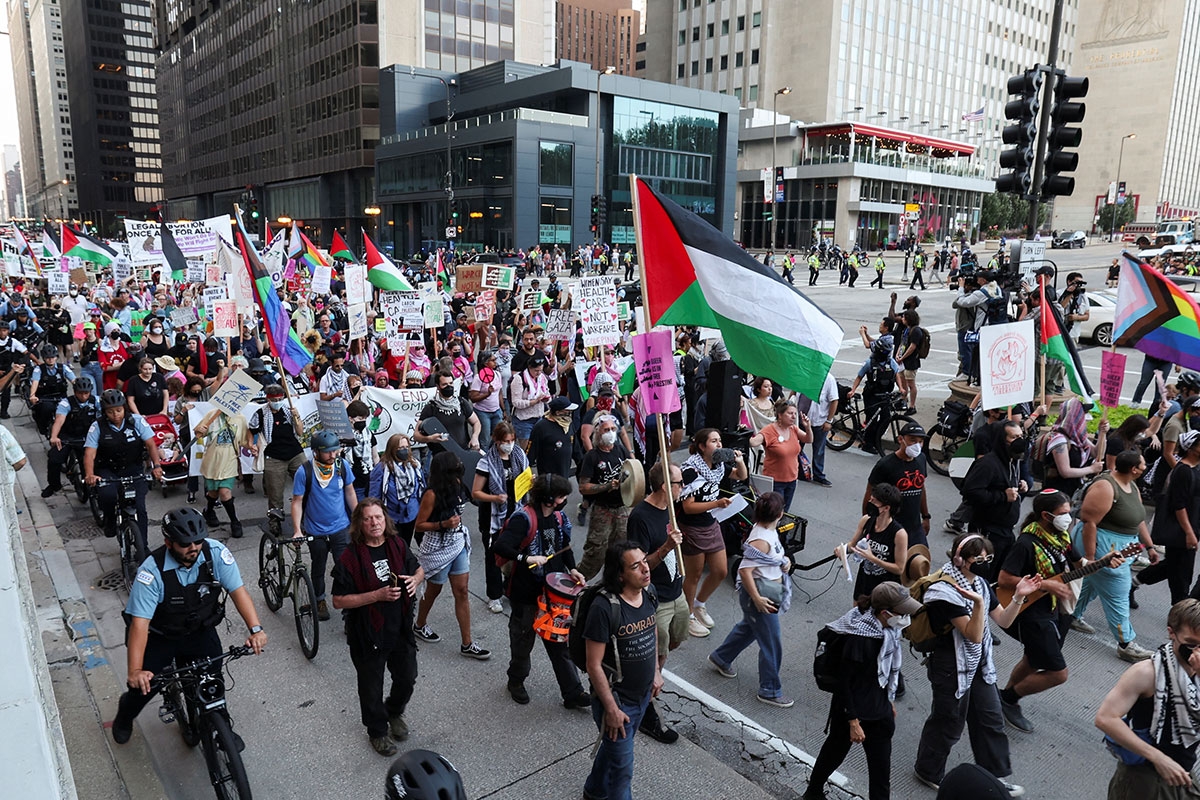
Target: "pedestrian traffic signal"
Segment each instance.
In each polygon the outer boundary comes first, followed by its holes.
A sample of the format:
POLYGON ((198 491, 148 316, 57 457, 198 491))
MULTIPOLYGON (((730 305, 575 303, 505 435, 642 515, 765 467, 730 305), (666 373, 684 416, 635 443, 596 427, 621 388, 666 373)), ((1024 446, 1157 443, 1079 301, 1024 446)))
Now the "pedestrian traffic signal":
POLYGON ((996 181, 996 191, 1026 197, 1031 193, 1037 148, 1037 129, 1041 106, 1041 95, 1044 82, 1044 75, 1037 67, 1027 70, 1021 75, 1011 77, 1006 84, 1011 99, 1005 106, 1005 117, 1015 123, 1005 127, 1002 132, 1002 142, 1015 147, 1001 152, 999 161, 1001 168, 1012 171, 1000 175, 996 181))
POLYGON ((1089 86, 1089 78, 1074 78, 1059 74, 1054 89, 1054 104, 1051 110, 1050 123, 1047 132, 1048 151, 1045 164, 1045 176, 1040 190, 1042 200, 1049 200, 1056 196, 1069 196, 1073 193, 1075 180, 1071 176, 1061 174, 1076 171, 1078 164, 1078 153, 1068 149, 1079 147, 1082 139, 1082 129, 1070 125, 1084 121, 1086 107, 1084 103, 1074 101, 1086 97, 1089 86))

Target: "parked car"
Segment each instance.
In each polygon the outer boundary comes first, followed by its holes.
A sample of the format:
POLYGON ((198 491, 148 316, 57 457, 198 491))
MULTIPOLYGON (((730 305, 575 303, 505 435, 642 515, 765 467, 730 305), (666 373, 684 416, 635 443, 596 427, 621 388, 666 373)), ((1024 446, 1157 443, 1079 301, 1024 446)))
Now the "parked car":
POLYGON ((1080 334, 1080 340, 1088 340, 1100 346, 1107 347, 1112 344, 1113 326, 1116 304, 1116 294, 1109 292, 1088 292, 1087 297, 1089 305, 1089 319, 1081 323, 1080 334))
POLYGON ((1073 232, 1063 232, 1055 236, 1052 242, 1052 248, 1059 249, 1063 248, 1067 249, 1082 248, 1087 244, 1087 234, 1083 231, 1075 231, 1073 232))

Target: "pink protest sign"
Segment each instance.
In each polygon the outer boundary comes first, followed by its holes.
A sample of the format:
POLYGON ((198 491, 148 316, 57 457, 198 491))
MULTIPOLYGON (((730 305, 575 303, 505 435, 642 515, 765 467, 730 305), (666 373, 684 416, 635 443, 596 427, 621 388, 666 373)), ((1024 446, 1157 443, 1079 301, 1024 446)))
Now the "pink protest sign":
POLYGON ((671 331, 663 329, 633 336, 633 346, 637 377, 640 385, 644 409, 647 414, 669 414, 681 409, 677 386, 672 350, 673 339, 671 331))
POLYGON ((1112 408, 1120 405, 1120 394, 1123 382, 1126 360, 1126 355, 1109 351, 1102 351, 1100 401, 1101 405, 1112 408))

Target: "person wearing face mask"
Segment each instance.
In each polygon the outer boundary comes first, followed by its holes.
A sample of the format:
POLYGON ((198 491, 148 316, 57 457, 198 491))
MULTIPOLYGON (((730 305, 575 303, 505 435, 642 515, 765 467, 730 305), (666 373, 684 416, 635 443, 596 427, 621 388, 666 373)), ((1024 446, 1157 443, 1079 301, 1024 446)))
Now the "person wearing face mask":
POLYGON ((530 460, 539 475, 553 473, 569 479, 573 455, 575 436, 574 411, 579 407, 567 397, 556 397, 550 401, 548 413, 535 424, 531 432, 529 452, 530 460))
POLYGON ((900 582, 902 569, 908 558, 908 535, 905 529, 894 517, 902 502, 900 490, 888 483, 880 483, 873 486, 865 507, 865 513, 859 522, 855 533, 845 547, 847 554, 857 555, 861 560, 852 595, 856 600, 865 596, 870 596, 875 587, 884 582, 900 582))
POLYGON ((71 355, 70 348, 74 341, 70 314, 62 308, 60 297, 56 297, 51 300, 50 308, 43 316, 42 323, 46 333, 47 341, 58 348, 62 358, 69 359, 71 355))
POLYGON ((544 373, 546 361, 540 353, 535 357, 528 360, 526 369, 514 374, 510 386, 510 390, 513 407, 513 425, 522 448, 527 446, 533 426, 546 412, 548 403, 552 397, 547 379, 544 373))
MULTIPOLYGON (((1132 578, 1130 593, 1130 608, 1138 608, 1133 594, 1139 587, 1156 583, 1165 579, 1168 583, 1172 605, 1189 596, 1188 589, 1193 577, 1197 542, 1197 533, 1200 529, 1200 431, 1188 430, 1178 434, 1177 451, 1180 457, 1165 480, 1157 501, 1151 532, 1154 544, 1165 548, 1165 556, 1157 563, 1144 569, 1132 578)), ((1200 596, 1200 583, 1193 589, 1192 596, 1200 596)))
MULTIPOLYGON (((499 533, 493 547, 496 554, 511 561, 513 568, 507 589, 512 611, 508 625, 510 649, 510 660, 507 672, 507 691, 516 703, 524 705, 530 703, 530 696, 524 685, 531 668, 530 656, 538 635, 534 625, 549 573, 567 573, 582 586, 584 577, 575 567, 575 557, 571 546, 571 523, 562 509, 571 493, 571 485, 567 479, 551 474, 539 476, 534 482, 523 505, 499 533)), ((553 634, 551 638, 540 637, 552 665, 565 708, 590 708, 592 697, 583 686, 578 672, 571 660, 565 634, 553 634)))
POLYGON ((119 381, 118 372, 121 367, 129 358, 129 353, 123 340, 119 325, 115 322, 110 322, 105 325, 105 337, 101 340, 98 353, 99 361, 103 374, 103 389, 116 389, 119 381))
POLYGON ((252 439, 250 450, 256 455, 263 450, 263 487, 267 497, 269 514, 275 511, 281 521, 283 516, 285 487, 293 481, 297 472, 306 461, 301 441, 304 434, 303 424, 298 411, 288 400, 283 385, 271 383, 264 392, 268 403, 252 413, 248 426, 252 439))
POLYGON ((590 503, 590 521, 579 569, 589 580, 603 567, 604 554, 611 543, 624 539, 629 510, 623 503, 620 488, 620 477, 623 462, 630 457, 629 451, 618 441, 616 420, 611 415, 603 414, 596 418, 593 446, 583 458, 577 477, 580 492, 590 503))
POLYGON ((374 431, 367 429, 371 413, 366 403, 360 400, 353 400, 347 407, 347 413, 354 430, 355 442, 347 448, 347 454, 356 477, 353 485, 360 502, 368 493, 371 473, 378 461, 377 437, 374 431))
POLYGON ((417 442, 428 445, 432 456, 446 450, 443 441, 444 434, 427 434, 422 431, 421 422, 432 417, 438 419, 444 427, 450 439, 463 449, 478 450, 481 424, 469 400, 458 396, 455 390, 453 377, 447 372, 437 372, 436 377, 437 393, 420 412, 414 436, 417 442))
POLYGON ((1116 455, 1128 449, 1136 449, 1149 451, 1160 449, 1156 436, 1169 409, 1169 401, 1162 399, 1155 413, 1149 418, 1143 414, 1134 414, 1128 417, 1114 430, 1108 436, 1105 463, 1105 468, 1111 472, 1114 468, 1116 455))
POLYGON ((1095 724, 1105 735, 1106 746, 1118 760, 1108 788, 1108 800, 1181 800, 1195 796, 1193 776, 1200 739, 1200 708, 1195 699, 1200 689, 1200 601, 1188 598, 1172 606, 1167 618, 1168 641, 1154 651, 1151 659, 1129 668, 1102 701, 1095 716, 1095 724))
POLYGON ((489 611, 500 614, 503 610, 501 599, 505 590, 503 576, 492 555, 496 538, 519 505, 515 496, 514 481, 528 466, 528 459, 523 449, 516 447, 516 437, 512 426, 505 422, 501 422, 492 430, 491 445, 477 464, 472 487, 472 500, 479 504, 479 526, 483 540, 487 603, 489 611))
POLYGON ((875 485, 889 484, 900 490, 901 502, 894 516, 907 533, 907 543, 910 550, 916 546, 928 547, 928 535, 931 518, 925 486, 928 474, 927 457, 923 449, 928 435, 922 426, 912 421, 902 428, 897 440, 899 446, 896 452, 886 455, 877 462, 869 475, 862 501, 862 508, 865 515, 875 485))
POLYGON ((351 402, 352 398, 349 389, 349 374, 345 368, 345 359, 344 355, 335 354, 332 358, 330 368, 321 379, 319 387, 320 398, 327 401, 336 399, 340 399, 347 403, 351 402))
POLYGON ((152 318, 147 326, 141 339, 146 355, 151 358, 156 358, 170 354, 171 345, 165 334, 163 322, 157 318, 152 318))
POLYGON ((503 418, 500 402, 504 384, 499 370, 495 354, 492 350, 485 350, 480 353, 479 370, 468 382, 469 390, 468 395, 481 422, 481 439, 490 440, 492 430, 503 418))
POLYGON ((239 455, 241 448, 250 444, 247 419, 241 414, 230 415, 220 408, 214 408, 194 427, 194 434, 198 437, 204 437, 204 449, 200 472, 204 479, 207 503, 203 518, 211 529, 220 525, 215 510, 219 501, 228 515, 232 538, 242 538, 243 528, 237 514, 232 493, 240 475, 241 468, 239 455))
POLYGON ((877 586, 870 594, 859 597, 854 608, 826 626, 845 636, 842 646, 840 684, 832 694, 828 722, 829 733, 815 761, 804 800, 824 800, 824 784, 845 759, 854 743, 862 744, 867 761, 870 800, 887 800, 890 796, 891 744, 895 729, 895 705, 903 654, 902 632, 922 606, 898 584, 890 582, 877 586))
POLYGON ((409 437, 403 434, 392 434, 385 449, 371 473, 368 496, 378 498, 383 502, 386 512, 407 544, 411 544, 420 501, 425 489, 425 477, 419 461, 413 453, 409 437))
POLYGON ((1011 420, 994 423, 993 450, 971 464, 961 489, 963 499, 971 506, 972 512, 969 529, 982 532, 993 545, 997 563, 1002 564, 1014 540, 1013 530, 1019 519, 1021 496, 1029 487, 1020 477, 1020 464, 1024 457, 1027 445, 1019 423, 1011 420))

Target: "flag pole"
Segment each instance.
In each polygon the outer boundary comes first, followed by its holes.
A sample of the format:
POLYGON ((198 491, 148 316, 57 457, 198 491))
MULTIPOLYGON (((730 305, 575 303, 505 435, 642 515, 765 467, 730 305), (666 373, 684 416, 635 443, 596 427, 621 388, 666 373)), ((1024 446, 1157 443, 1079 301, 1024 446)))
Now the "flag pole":
MULTIPOLYGON (((661 464, 663 472, 663 484, 667 497, 667 507, 671 529, 678 531, 672 486, 670 478, 670 453, 663 420, 663 416, 660 412, 655 414, 661 464)), ((638 179, 636 175, 630 174, 630 185, 635 233, 635 239, 638 250, 638 261, 639 277, 642 288, 642 304, 646 306, 648 285, 646 278, 646 267, 644 242, 639 210, 638 179)), ((677 544, 674 548, 680 576, 686 578, 686 573, 681 547, 677 544)), ((646 315, 648 329, 642 333, 650 333, 651 320, 647 310, 646 315)))
MULTIPOLYGON (((1040 405, 1046 408, 1047 400, 1046 375, 1046 353, 1039 353, 1039 384, 1041 388, 1041 400, 1040 405)), ((1041 303, 1047 303, 1048 301, 1045 291, 1045 275, 1039 275, 1040 290, 1041 296, 1041 303)), ((1044 318, 1045 310, 1039 306, 1039 311, 1044 318)), ((1044 335, 1044 325, 1040 335, 1044 335)), ((1041 343, 1039 339, 1039 350, 1041 350, 1041 343)))

